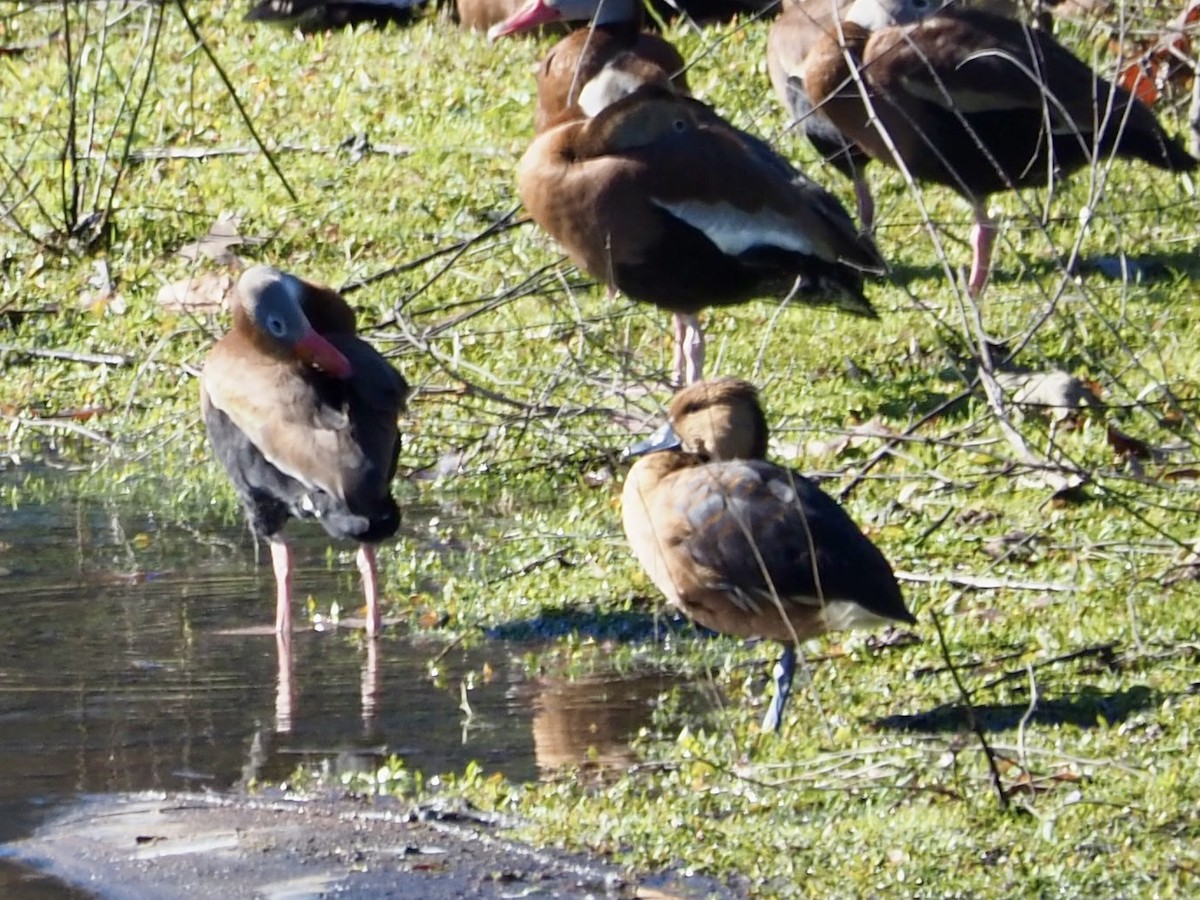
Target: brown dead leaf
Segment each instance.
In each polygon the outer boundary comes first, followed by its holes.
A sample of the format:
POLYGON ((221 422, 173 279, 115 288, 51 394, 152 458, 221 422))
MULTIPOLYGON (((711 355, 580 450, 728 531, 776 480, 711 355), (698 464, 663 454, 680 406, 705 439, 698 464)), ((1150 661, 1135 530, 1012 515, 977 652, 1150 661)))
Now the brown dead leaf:
POLYGON ((214 312, 227 308, 229 300, 234 288, 234 277, 227 273, 206 272, 198 274, 189 278, 163 286, 158 293, 156 301, 166 309, 198 313, 214 312))
POLYGON ((996 380, 1012 397, 1012 401, 1019 406, 1042 411, 1060 421, 1085 407, 1099 408, 1102 404, 1097 394, 1088 383, 1067 372, 1056 370, 1047 372, 997 373, 996 380))
POLYGON ((196 240, 183 245, 176 251, 176 255, 194 261, 204 257, 212 260, 220 265, 240 265, 240 259, 231 251, 238 246, 261 244, 266 239, 259 237, 250 237, 242 235, 239 230, 240 218, 223 212, 203 236, 196 240))
POLYGON ((1127 460, 1136 459, 1150 459, 1155 455, 1153 449, 1148 443, 1123 432, 1109 422, 1107 426, 1107 440, 1109 445, 1118 456, 1127 460))

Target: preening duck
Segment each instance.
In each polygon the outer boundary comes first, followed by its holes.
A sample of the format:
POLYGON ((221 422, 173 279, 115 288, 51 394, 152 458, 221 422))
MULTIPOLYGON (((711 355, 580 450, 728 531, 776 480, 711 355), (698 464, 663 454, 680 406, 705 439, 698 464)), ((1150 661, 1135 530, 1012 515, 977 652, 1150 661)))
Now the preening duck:
POLYGON ((390 492, 400 446, 397 418, 403 410, 408 389, 403 377, 375 350, 357 336, 354 311, 337 292, 266 266, 255 266, 241 275, 233 302, 233 328, 208 353, 201 379, 201 408, 213 449, 233 482, 254 534, 269 541, 276 582, 276 631, 291 632, 291 554, 282 532, 289 518, 315 518, 333 538, 359 541, 357 558, 366 600, 368 634, 375 635, 382 625, 374 545, 396 534, 401 514, 390 492))
POLYGON ((676 383, 689 383, 702 377, 704 338, 697 316, 702 309, 767 297, 795 299, 806 304, 834 305, 862 316, 876 315, 862 291, 863 272, 883 272, 884 263, 870 238, 860 235, 849 215, 833 196, 795 170, 764 142, 732 126, 704 104, 654 84, 638 86, 586 119, 582 113, 535 138, 518 167, 518 192, 528 212, 592 277, 638 301, 653 304, 674 313, 676 341, 673 371, 676 383))
POLYGON ((619 57, 619 67, 637 71, 644 81, 668 80, 681 94, 688 94, 684 60, 672 44, 659 35, 642 29, 642 8, 640 0, 529 0, 508 19, 489 30, 489 38, 496 38, 559 22, 591 22, 590 27, 568 34, 548 52, 537 71, 537 105, 535 113, 535 132, 540 133, 559 121, 563 113, 575 104, 583 87, 619 57))

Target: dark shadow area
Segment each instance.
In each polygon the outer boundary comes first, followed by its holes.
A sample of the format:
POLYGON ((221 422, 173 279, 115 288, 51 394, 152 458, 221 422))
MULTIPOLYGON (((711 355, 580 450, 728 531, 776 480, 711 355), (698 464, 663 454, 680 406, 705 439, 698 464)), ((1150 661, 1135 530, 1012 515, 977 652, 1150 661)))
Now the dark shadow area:
MULTIPOLYGON (((1041 699, 1027 721, 1034 724, 1055 726, 1070 725, 1083 729, 1110 726, 1124 721, 1137 712, 1160 704, 1164 698, 1160 693, 1143 686, 1135 686, 1126 690, 1107 692, 1086 688, 1075 695, 1041 699)), ((874 722, 876 728, 913 732, 950 732, 967 730, 969 726, 967 709, 960 701, 939 705, 927 711, 914 714, 888 716, 874 722)), ((1028 703, 976 705, 973 713, 981 727, 989 733, 1015 729, 1028 712, 1028 703)))
POLYGON ((663 640, 670 635, 697 637, 709 637, 711 633, 692 624, 680 614, 671 612, 658 613, 635 611, 610 612, 573 606, 543 608, 541 612, 532 618, 502 623, 484 630, 489 639, 516 642, 542 643, 575 634, 601 641, 616 641, 624 643, 638 643, 663 640))

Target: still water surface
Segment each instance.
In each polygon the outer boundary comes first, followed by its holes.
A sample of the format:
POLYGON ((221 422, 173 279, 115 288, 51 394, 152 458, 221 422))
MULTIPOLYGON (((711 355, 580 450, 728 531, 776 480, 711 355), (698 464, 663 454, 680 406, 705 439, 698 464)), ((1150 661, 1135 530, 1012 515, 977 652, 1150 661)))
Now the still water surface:
MULTIPOLYGON (((392 753, 426 774, 461 770, 471 759, 516 781, 536 778, 541 767, 592 759, 622 763, 626 740, 649 718, 656 696, 669 687, 661 675, 621 681, 600 677, 574 682, 531 682, 515 660, 532 648, 494 639, 465 652, 442 641, 409 639, 395 628, 373 647, 354 630, 297 630, 288 646, 273 635, 273 584, 266 552, 257 563, 245 528, 160 525, 149 512, 81 501, 0 508, 0 844, 26 836, 45 815, 77 794, 147 790, 239 789, 254 781, 279 784, 305 762, 336 770, 369 769, 392 753), (469 684, 470 718, 461 709, 464 682, 469 684)), ((353 608, 362 595, 348 552, 328 564, 327 543, 318 528, 294 527, 297 599, 309 594, 353 608)), ((401 540, 414 538, 440 510, 408 508, 401 540)))

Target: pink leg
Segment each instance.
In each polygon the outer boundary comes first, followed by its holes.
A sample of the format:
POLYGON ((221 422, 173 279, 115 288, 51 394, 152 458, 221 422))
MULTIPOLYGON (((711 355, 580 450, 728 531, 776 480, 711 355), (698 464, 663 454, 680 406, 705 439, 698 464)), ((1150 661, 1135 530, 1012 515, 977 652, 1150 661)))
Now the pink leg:
POLYGON ((968 291, 973 298, 978 298, 982 295, 990 274, 993 245, 996 232, 995 226, 990 220, 984 208, 976 207, 976 224, 972 227, 971 238, 973 257, 968 286, 968 291))
POLYGON ((381 687, 378 654, 378 641, 369 641, 366 648, 366 657, 361 674, 360 686, 361 718, 364 729, 369 729, 376 715, 381 687))
POLYGON ((698 318, 694 315, 675 313, 674 318, 676 345, 674 377, 677 385, 684 386, 699 381, 702 377, 705 353, 704 335, 698 318))
POLYGON ((277 634, 290 634, 292 629, 291 608, 292 563, 289 545, 281 538, 273 538, 269 541, 277 591, 276 630, 277 634))
POLYGON ((382 622, 379 599, 378 577, 374 545, 360 544, 357 556, 358 566, 362 579, 366 605, 366 632, 369 637, 375 637, 381 631, 382 622))
POLYGON ((675 313, 672 318, 674 334, 672 377, 672 385, 676 388, 686 386, 685 375, 686 361, 684 348, 686 340, 686 324, 685 317, 675 313))
POLYGON ((276 635, 277 647, 277 684, 275 708, 275 731, 282 734, 291 733, 294 714, 294 693, 293 664, 291 648, 291 632, 281 632, 276 635))
POLYGON ((874 233, 875 219, 875 207, 872 194, 869 185, 861 173, 854 178, 854 186, 857 208, 862 229, 865 233, 870 234, 874 233))

